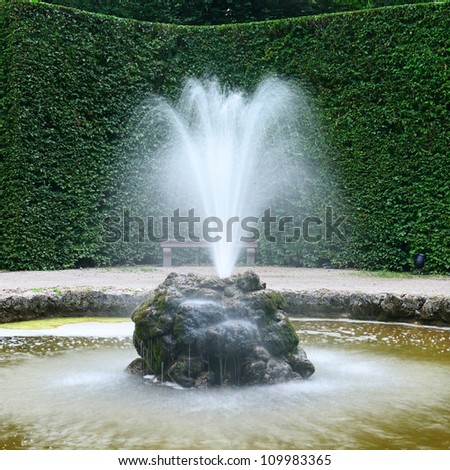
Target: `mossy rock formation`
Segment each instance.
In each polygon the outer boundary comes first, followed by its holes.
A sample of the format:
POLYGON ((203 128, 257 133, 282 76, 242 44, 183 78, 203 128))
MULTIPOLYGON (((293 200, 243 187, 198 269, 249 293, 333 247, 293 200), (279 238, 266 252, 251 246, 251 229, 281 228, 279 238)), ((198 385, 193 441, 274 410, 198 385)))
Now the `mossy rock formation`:
POLYGON ((256 273, 247 272, 225 279, 171 273, 159 287, 151 299, 141 304, 133 313, 132 318, 135 324, 133 342, 144 364, 138 370, 156 375, 159 380, 174 382, 184 387, 201 387, 219 385, 244 385, 269 384, 310 378, 314 371, 314 367, 298 344, 299 339, 283 309, 285 302, 281 294, 266 290, 256 273))

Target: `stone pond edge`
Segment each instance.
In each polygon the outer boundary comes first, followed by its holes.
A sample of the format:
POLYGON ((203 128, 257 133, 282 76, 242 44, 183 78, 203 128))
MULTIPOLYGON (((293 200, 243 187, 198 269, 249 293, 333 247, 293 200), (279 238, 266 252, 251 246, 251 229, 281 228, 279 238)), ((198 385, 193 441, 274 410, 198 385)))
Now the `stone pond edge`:
MULTIPOLYGON (((323 289, 308 291, 281 291, 287 302, 286 313, 292 317, 303 318, 345 318, 358 320, 403 322, 442 326, 450 326, 450 296, 426 296, 420 295, 383 293, 371 294, 356 292, 345 292, 323 289)), ((153 291, 109 291, 104 288, 98 290, 94 289, 65 289, 57 292, 53 290, 38 292, 3 292, 0 301, 0 323, 6 323, 47 318, 76 316, 83 317, 89 316, 110 317, 130 317, 133 310, 152 295, 153 291)))

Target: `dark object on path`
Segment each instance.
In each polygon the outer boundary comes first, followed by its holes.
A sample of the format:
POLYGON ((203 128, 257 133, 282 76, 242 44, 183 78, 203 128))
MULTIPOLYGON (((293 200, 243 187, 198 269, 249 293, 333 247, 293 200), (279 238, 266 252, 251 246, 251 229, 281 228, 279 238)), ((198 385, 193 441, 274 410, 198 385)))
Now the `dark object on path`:
POLYGON ((418 253, 414 255, 414 267, 421 273, 425 266, 426 257, 426 254, 418 253))

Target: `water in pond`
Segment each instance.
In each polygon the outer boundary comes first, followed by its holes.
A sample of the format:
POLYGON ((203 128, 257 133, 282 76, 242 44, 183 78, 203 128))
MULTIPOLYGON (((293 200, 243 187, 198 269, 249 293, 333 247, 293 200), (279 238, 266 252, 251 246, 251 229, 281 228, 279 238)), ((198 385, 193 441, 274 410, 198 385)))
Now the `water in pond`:
POLYGON ((271 386, 206 390, 176 390, 134 378, 122 371, 136 355, 129 336, 130 324, 123 324, 126 336, 105 338, 60 336, 8 337, 0 338, 0 448, 13 449, 312 449, 450 449, 450 329, 338 321, 309 320, 296 322, 302 343, 316 367, 316 373, 308 382, 271 386))

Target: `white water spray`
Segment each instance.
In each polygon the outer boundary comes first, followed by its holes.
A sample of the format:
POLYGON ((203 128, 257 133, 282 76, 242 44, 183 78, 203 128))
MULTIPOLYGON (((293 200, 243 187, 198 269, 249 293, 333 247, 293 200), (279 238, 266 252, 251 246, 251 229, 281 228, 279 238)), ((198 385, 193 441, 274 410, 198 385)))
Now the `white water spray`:
POLYGON ((160 156, 164 162, 171 162, 172 182, 168 188, 172 195, 178 194, 178 207, 195 208, 196 214, 201 214, 203 222, 207 217, 214 217, 208 226, 218 229, 211 236, 220 235, 220 241, 211 242, 212 255, 217 272, 220 277, 230 276, 239 256, 238 244, 241 236, 250 236, 243 229, 240 223, 247 216, 259 217, 289 173, 288 164, 295 138, 296 119, 298 95, 290 85, 278 79, 271 78, 263 81, 251 97, 239 91, 230 91, 223 88, 214 80, 204 82, 192 79, 187 82, 177 105, 173 106, 164 101, 159 103, 158 108, 169 127, 169 140, 160 156))

